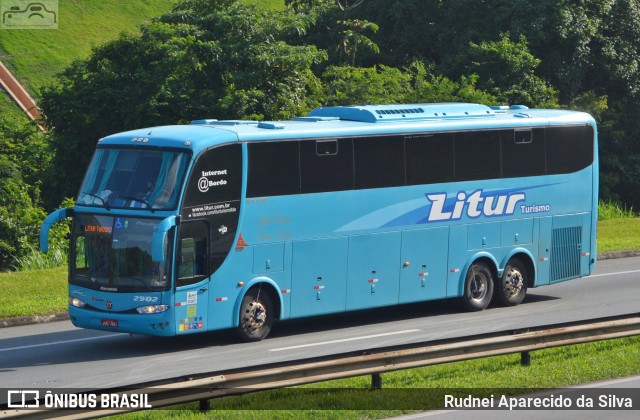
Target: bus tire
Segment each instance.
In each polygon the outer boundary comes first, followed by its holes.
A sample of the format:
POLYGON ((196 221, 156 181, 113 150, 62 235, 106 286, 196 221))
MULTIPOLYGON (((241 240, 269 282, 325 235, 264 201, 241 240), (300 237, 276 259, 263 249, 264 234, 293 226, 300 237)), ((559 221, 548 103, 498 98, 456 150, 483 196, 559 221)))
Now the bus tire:
POLYGON ((514 306, 520 304, 526 296, 527 288, 527 284, 529 280, 529 274, 526 266, 519 257, 510 259, 505 267, 502 277, 497 281, 496 293, 499 303, 505 306, 514 306))
POLYGON ((479 311, 483 310, 488 306, 492 299, 494 286, 494 282, 492 273, 486 263, 478 262, 471 265, 466 274, 464 291, 463 296, 463 301, 468 309, 472 311, 479 311))
POLYGON ((274 307, 272 299, 269 293, 259 288, 255 288, 248 291, 242 300, 239 315, 239 323, 237 330, 239 337, 246 342, 253 342, 263 340, 269 333, 274 320, 274 307))

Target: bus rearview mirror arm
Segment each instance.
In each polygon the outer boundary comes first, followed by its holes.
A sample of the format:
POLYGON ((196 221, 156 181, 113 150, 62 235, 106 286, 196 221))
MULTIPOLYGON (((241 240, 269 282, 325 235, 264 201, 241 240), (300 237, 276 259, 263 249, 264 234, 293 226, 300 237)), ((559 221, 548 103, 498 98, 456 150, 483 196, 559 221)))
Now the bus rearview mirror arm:
POLYGON ((48 239, 50 230, 53 224, 65 218, 69 217, 73 217, 74 213, 73 208, 64 208, 55 211, 48 215, 45 219, 42 225, 40 233, 40 249, 42 253, 47 253, 49 249, 48 244, 48 239))
POLYGON ((160 222, 156 227, 153 233, 152 240, 152 261, 158 263, 164 263, 166 256, 166 248, 165 246, 167 234, 172 227, 179 223, 179 218, 176 216, 169 216, 160 222))

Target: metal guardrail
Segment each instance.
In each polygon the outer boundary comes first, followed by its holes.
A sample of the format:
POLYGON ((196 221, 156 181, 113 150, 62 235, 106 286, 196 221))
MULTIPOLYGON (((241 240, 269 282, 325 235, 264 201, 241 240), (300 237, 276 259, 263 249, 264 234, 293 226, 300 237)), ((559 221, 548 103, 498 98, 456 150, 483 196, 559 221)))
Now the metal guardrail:
MULTIPOLYGON (((158 382, 138 384, 122 389, 100 390, 98 393, 147 394, 149 403, 155 408, 199 400, 204 407, 207 400, 227 396, 244 394, 261 390, 282 388, 343 378, 367 375, 375 375, 385 372, 521 352, 524 365, 528 360, 528 352, 548 348, 640 335, 640 314, 630 314, 622 316, 570 323, 566 323, 459 338, 366 350, 360 354, 352 353, 328 357, 314 358, 250 368, 202 374, 198 377, 180 377, 158 382)), ((19 409, 0 411, 0 418, 90 418, 139 410, 129 409, 98 410, 93 409, 52 410, 19 409)))

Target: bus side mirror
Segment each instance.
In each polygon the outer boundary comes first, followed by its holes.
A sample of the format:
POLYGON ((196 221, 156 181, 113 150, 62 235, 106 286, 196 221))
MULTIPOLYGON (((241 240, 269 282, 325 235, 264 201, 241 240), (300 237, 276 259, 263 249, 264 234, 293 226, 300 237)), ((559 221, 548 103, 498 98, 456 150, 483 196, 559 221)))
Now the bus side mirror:
POLYGON ((153 233, 151 246, 152 256, 152 261, 158 263, 164 263, 166 258, 166 248, 167 234, 172 227, 176 226, 177 218, 176 216, 169 216, 160 222, 156 227, 153 233))
POLYGON ((53 224, 65 218, 69 217, 73 217, 73 208, 63 208, 65 209, 60 209, 53 212, 47 216, 42 224, 40 232, 40 249, 43 253, 47 253, 49 248, 48 245, 48 239, 50 230, 53 224))

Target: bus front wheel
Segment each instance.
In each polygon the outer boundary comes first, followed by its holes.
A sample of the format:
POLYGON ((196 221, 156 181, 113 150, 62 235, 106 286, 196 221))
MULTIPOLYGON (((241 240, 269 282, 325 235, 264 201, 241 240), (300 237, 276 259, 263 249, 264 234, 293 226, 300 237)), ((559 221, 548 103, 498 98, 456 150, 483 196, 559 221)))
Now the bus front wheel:
POLYGON ((515 306, 522 302, 525 297, 527 291, 528 273, 526 265, 519 258, 511 258, 508 262, 504 270, 503 276, 499 280, 497 286, 497 295, 499 302, 505 306, 515 306))
POLYGON ((467 308, 472 311, 480 311, 486 308, 492 300, 494 284, 492 273, 488 266, 480 261, 471 265, 466 275, 463 300, 467 308))
POLYGON ((269 333, 274 320, 274 306, 269 293, 259 288, 249 290, 243 299, 240 307, 238 333, 242 340, 248 342, 259 341, 265 338, 269 333))

